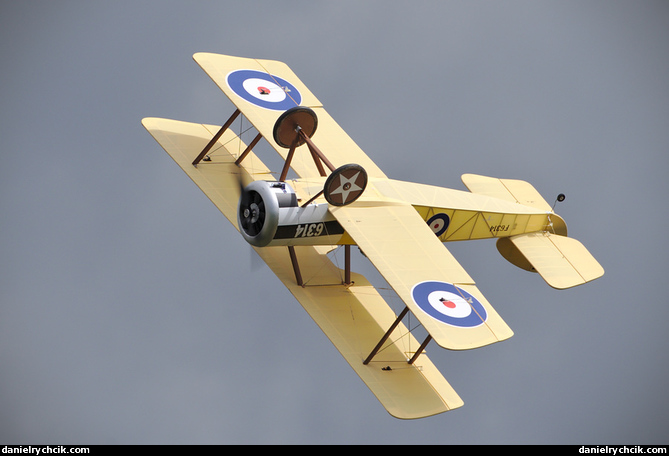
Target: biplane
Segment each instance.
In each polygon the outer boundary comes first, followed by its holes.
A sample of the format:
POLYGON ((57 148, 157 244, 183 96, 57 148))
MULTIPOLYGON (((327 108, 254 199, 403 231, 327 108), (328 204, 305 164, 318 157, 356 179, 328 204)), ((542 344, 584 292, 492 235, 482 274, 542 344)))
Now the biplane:
POLYGON ((387 411, 396 418, 411 419, 435 415, 464 405, 462 400, 424 352, 429 341, 449 350, 467 350, 506 340, 514 334, 444 244, 453 241, 495 238, 498 251, 507 260, 520 268, 538 273, 549 285, 560 290, 589 282, 603 275, 604 270, 580 242, 567 236, 567 225, 532 185, 524 181, 466 174, 461 177, 469 192, 391 179, 349 137, 287 65, 278 61, 244 58, 197 52, 193 57, 236 107, 223 126, 154 118, 142 119, 145 128, 235 227, 306 310, 387 411), (401 300, 404 309, 396 314, 375 287, 363 276, 351 270, 351 246, 357 246, 401 300), (273 174, 254 152, 263 138, 281 157, 281 171, 273 174), (241 113, 256 134, 248 144, 231 127, 241 113), (403 322, 410 311, 428 335, 419 342, 403 322), (330 251, 343 248, 343 265, 335 264, 330 251))

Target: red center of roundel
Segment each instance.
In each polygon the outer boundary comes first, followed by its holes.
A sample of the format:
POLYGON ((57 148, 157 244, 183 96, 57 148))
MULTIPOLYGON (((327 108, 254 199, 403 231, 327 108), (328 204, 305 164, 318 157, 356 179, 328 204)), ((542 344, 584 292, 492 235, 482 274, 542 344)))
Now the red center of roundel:
POLYGON ((270 90, 268 88, 262 87, 258 87, 258 90, 261 95, 266 95, 270 94, 270 90))
POLYGON ((441 298, 440 301, 447 307, 452 309, 456 307, 456 304, 451 301, 441 298))

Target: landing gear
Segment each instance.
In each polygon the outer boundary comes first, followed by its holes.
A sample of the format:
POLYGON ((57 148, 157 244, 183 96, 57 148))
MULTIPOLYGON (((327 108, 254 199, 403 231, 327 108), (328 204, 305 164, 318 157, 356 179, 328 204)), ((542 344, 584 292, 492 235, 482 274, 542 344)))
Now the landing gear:
POLYGON ((321 176, 327 176, 323 163, 331 172, 326 181, 323 191, 318 196, 323 193, 328 203, 335 206, 341 206, 349 204, 358 199, 364 191, 367 184, 367 172, 358 164, 347 164, 335 169, 333 165, 311 140, 318 126, 317 114, 310 108, 302 106, 297 106, 286 111, 278 118, 274 126, 273 135, 275 141, 279 146, 290 149, 279 180, 284 181, 286 177, 296 148, 306 143, 321 176))

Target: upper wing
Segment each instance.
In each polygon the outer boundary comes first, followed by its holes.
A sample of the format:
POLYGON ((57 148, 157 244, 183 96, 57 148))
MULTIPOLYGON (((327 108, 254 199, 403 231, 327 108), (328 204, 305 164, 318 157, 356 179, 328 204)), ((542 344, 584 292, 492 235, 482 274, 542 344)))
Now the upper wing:
POLYGON ((330 208, 335 217, 438 344, 445 348, 458 350, 475 348, 506 339, 513 335, 512 331, 490 305, 475 285, 472 279, 434 234, 412 206, 408 203, 371 201, 367 203, 361 199, 347 206, 330 208))
MULTIPOLYGON (((296 106, 308 106, 316 112, 318 119, 317 129, 312 139, 332 163, 336 167, 350 163, 356 163, 363 167, 370 177, 385 177, 384 173, 355 143, 324 109, 319 101, 286 64, 276 61, 245 58, 206 53, 196 53, 193 58, 276 151, 286 160, 289 149, 281 147, 274 141, 273 132, 276 120, 286 110, 296 106)), ((320 176, 306 145, 298 147, 290 165, 298 176, 305 178, 320 176)))
MULTIPOLYGON (((337 268, 325 253, 327 249, 322 247, 301 246, 294 248, 303 274, 305 286, 297 285, 286 246, 255 248, 257 252, 302 305, 390 414, 404 419, 425 417, 460 407, 464 403, 425 354, 420 355, 414 364, 408 364, 407 360, 420 345, 401 322, 390 336, 396 342, 389 346, 368 365, 362 363, 397 317, 376 290, 361 275, 353 274, 354 285, 346 286, 342 284, 343 271, 337 268), (392 370, 381 369, 389 365, 392 370)), ((245 147, 232 132, 226 131, 218 143, 210 161, 203 162, 196 167, 190 163, 220 127, 153 118, 146 118, 141 122, 157 141, 232 223, 237 228, 236 210, 240 195, 239 178, 244 182, 267 178, 269 170, 252 152, 239 167, 234 163, 236 154, 245 147)), ((287 347, 295 356, 299 356, 299 347, 287 347)))

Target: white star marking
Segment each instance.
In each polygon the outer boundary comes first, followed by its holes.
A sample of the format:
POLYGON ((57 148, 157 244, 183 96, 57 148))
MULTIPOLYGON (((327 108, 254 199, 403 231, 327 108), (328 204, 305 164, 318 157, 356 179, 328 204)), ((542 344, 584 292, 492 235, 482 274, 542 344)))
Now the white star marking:
POLYGON ((362 188, 355 184, 355 180, 356 181, 360 173, 360 171, 349 179, 340 174, 340 186, 329 194, 333 195, 338 194, 342 194, 342 203, 346 202, 350 193, 354 191, 362 190, 362 188))

